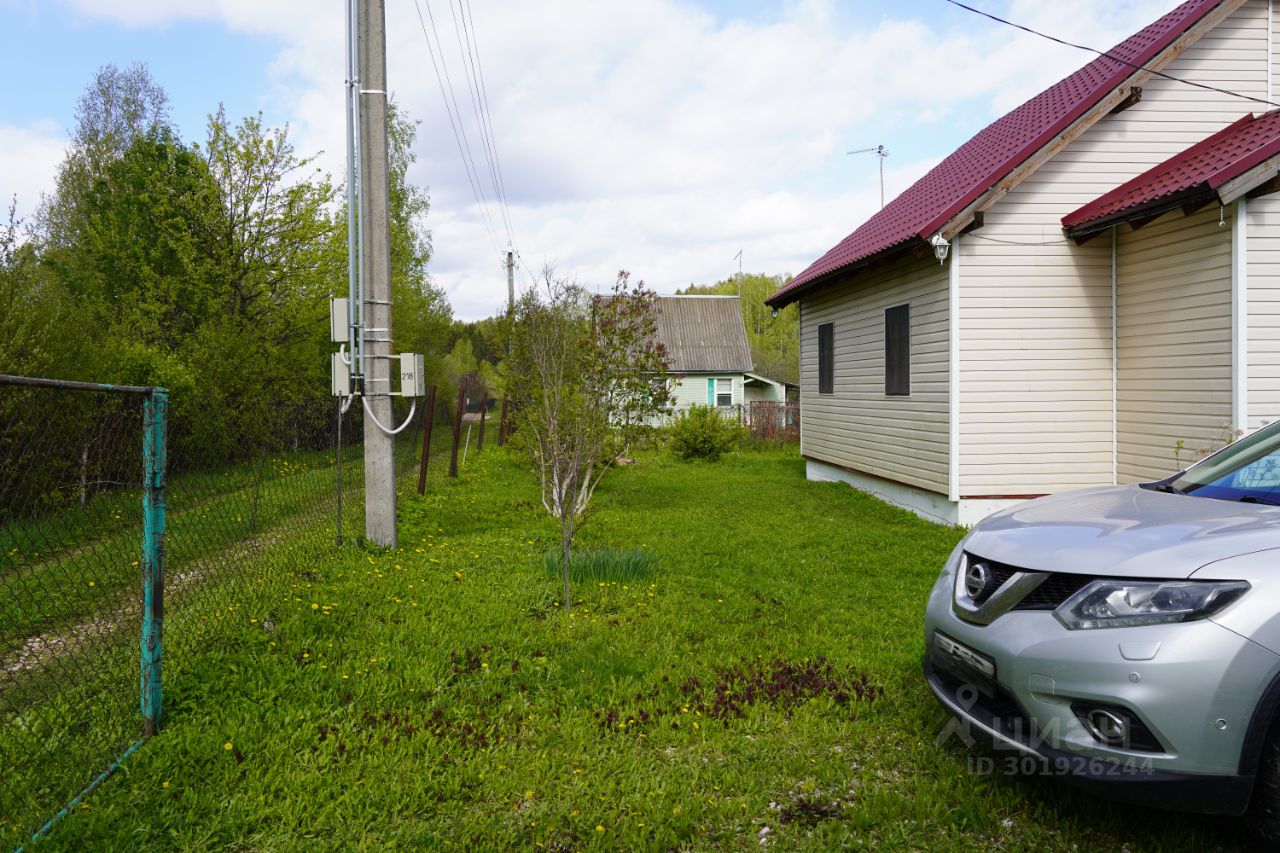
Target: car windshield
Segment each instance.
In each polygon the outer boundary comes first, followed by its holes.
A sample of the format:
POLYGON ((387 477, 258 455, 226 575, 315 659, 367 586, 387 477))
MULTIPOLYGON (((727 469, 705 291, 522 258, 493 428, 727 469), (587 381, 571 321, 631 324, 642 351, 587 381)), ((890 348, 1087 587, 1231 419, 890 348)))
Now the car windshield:
POLYGON ((1209 498, 1275 505, 1280 505, 1280 422, 1277 422, 1216 452, 1173 479, 1158 486, 1164 489, 1209 498))

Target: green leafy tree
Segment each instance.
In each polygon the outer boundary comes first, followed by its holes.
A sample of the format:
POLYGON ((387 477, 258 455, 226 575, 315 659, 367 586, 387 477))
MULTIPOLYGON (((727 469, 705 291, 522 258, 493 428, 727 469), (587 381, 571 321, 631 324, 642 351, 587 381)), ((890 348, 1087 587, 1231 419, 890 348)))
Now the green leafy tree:
POLYGON ((123 156, 137 138, 170 129, 168 98, 163 88, 153 81, 145 64, 137 63, 123 69, 111 64, 102 66, 77 102, 76 119, 67 155, 58 169, 53 196, 45 198, 38 219, 38 228, 45 242, 55 245, 69 245, 82 225, 82 204, 111 164, 123 156))
POLYGON ((539 477, 543 507, 560 522, 566 612, 571 608, 569 581, 571 543, 603 474, 610 468, 615 457, 610 451, 627 414, 639 422, 663 409, 667 402, 665 375, 670 365, 664 350, 654 343, 656 328, 656 295, 621 271, 608 297, 594 298, 577 284, 558 279, 547 269, 540 289, 529 291, 517 304, 512 326, 511 353, 503 363, 505 384, 515 403, 518 428, 539 477))
POLYGON ((34 242, 24 239, 23 223, 16 215, 16 196, 9 206, 7 223, 0 227, 0 364, 3 372, 26 375, 57 376, 62 366, 75 363, 82 350, 83 336, 71 333, 61 321, 69 314, 69 299, 56 280, 41 267, 34 242))
POLYGON ((388 201, 390 229, 392 291, 394 304, 395 339, 400 350, 442 355, 448 344, 451 310, 445 292, 430 280, 426 270, 431 257, 431 234, 425 223, 430 209, 427 191, 409 182, 408 171, 415 161, 414 148, 418 124, 411 120, 403 109, 391 102, 388 112, 388 166, 389 188, 388 201))

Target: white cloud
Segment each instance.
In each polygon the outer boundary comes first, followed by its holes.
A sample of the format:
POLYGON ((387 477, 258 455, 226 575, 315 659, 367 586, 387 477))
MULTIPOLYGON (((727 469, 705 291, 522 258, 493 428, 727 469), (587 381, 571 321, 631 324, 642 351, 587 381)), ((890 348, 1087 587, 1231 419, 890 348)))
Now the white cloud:
MULTIPOLYGON (((526 265, 536 269, 545 258, 584 280, 607 282, 621 266, 663 290, 727 275, 740 248, 750 270, 796 273, 877 209, 878 187, 873 160, 852 167, 844 150, 898 139, 885 179, 892 196, 963 140, 952 127, 981 125, 1087 61, 1090 56, 978 19, 946 33, 907 6, 889 11, 873 28, 842 32, 833 2, 788 2, 774 22, 724 24, 678 0, 601 3, 588 0, 545 0, 539 3, 472 4, 486 87, 513 224, 526 265)), ((325 166, 339 177, 344 166, 342 91, 343 41, 341 5, 259 0, 67 0, 82 13, 133 26, 161 26, 179 19, 205 20, 279 41, 281 47, 264 80, 279 115, 291 115, 299 151, 325 150, 325 166)), ((414 181, 430 188, 435 256, 431 271, 464 319, 490 314, 505 300, 505 278, 467 181, 412 0, 388 4, 389 82, 398 100, 420 123, 414 181)), ((1009 4, 984 3, 1008 18, 1105 49, 1175 5, 1171 0, 1081 0, 1072 4, 1016 0, 1009 4)), ((484 191, 492 197, 449 3, 430 2, 484 191)))
POLYGON ((49 120, 26 126, 0 124, 0 150, 5 153, 0 159, 0 197, 6 214, 12 200, 17 197, 17 216, 29 220, 38 207, 41 195, 52 189, 58 165, 64 154, 66 139, 65 130, 49 120))

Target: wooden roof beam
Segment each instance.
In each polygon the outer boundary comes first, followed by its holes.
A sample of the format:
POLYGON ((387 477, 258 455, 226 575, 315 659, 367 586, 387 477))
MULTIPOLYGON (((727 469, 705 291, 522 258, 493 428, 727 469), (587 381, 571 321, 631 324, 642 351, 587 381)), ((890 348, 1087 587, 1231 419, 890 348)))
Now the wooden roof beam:
POLYGON ((1280 154, 1267 159, 1251 169, 1219 186, 1217 190, 1217 195, 1222 204, 1227 205, 1280 175, 1280 154))

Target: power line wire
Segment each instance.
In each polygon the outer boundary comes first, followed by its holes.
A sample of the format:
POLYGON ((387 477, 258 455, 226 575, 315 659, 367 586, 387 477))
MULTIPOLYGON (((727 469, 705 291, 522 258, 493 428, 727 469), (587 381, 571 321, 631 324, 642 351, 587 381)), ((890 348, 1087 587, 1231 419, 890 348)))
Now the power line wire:
POLYGON ((493 150, 503 204, 507 207, 509 216, 509 202, 505 186, 505 180, 496 146, 496 136, 493 130, 492 114, 489 105, 478 40, 477 32, 471 10, 470 0, 465 0, 466 17, 470 24, 470 37, 475 49, 475 60, 480 87, 481 99, 489 129, 489 137, 493 150))
POLYGON ((501 255, 495 229, 487 207, 487 203, 473 158, 470 152, 470 147, 453 92, 451 79, 430 6, 429 0, 423 0, 427 5, 427 19, 423 16, 419 0, 413 0, 436 75, 437 80, 467 177, 495 253, 501 255), (436 34, 436 47, 432 45, 431 37, 427 31, 427 20, 431 20, 431 30, 436 34), (439 64, 437 64, 437 48, 439 48, 439 64))
POLYGON ((1005 19, 955 0, 946 0, 946 2, 975 14, 1064 46, 1085 51, 1122 64, 1134 69, 1148 72, 1155 76, 1182 84, 1273 107, 1280 105, 1266 99, 1174 76, 1155 69, 1132 62, 1109 52, 1101 51, 1092 47, 1071 42, 1005 19))
POLYGON ((458 13, 462 11, 460 1, 458 5, 458 12, 455 12, 454 0, 450 0, 449 5, 466 81, 471 98, 473 112, 483 147, 483 153, 488 167, 492 186, 505 227, 509 243, 512 242, 512 232, 505 202, 500 189, 491 139, 481 105, 474 53, 471 47, 471 40, 464 16, 460 25, 458 13), (464 34, 466 35, 464 48, 464 34))

